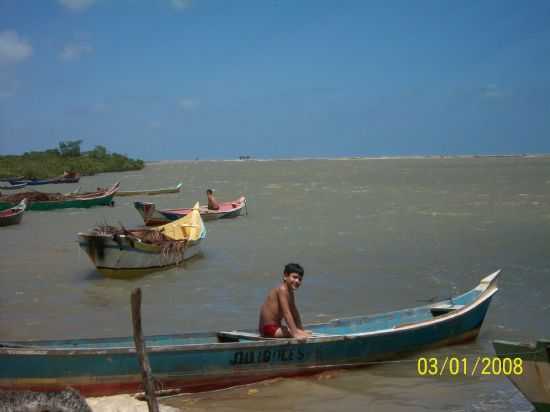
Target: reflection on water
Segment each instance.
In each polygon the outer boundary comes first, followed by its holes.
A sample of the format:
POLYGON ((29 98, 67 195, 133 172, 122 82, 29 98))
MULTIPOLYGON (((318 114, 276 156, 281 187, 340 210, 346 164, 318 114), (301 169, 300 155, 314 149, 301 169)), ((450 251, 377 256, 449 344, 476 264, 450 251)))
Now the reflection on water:
MULTIPOLYGON (((443 298, 473 288, 483 276, 502 267, 500 290, 492 304, 477 342, 436 351, 438 357, 454 353, 492 356, 491 339, 531 340, 550 335, 548 328, 550 277, 550 194, 548 190, 550 158, 479 158, 473 159, 379 159, 242 162, 162 162, 149 165, 141 172, 104 174, 80 179, 82 191, 108 186, 118 179, 124 191, 142 187, 167 187, 183 181, 181 193, 152 196, 117 198, 115 207, 25 213, 22 225, 0 228, 0 336, 1 340, 113 336, 131 335, 130 294, 134 287, 143 288, 143 326, 147 334, 256 327, 259 307, 267 290, 279 281, 284 264, 292 260, 302 263, 306 270, 303 286, 296 295, 303 319, 312 323, 340 317, 389 311, 423 304, 426 300, 443 298), (76 242, 76 234, 100 223, 119 224, 129 227, 143 224, 132 203, 137 200, 154 201, 159 208, 188 207, 198 200, 205 202, 205 189, 215 188, 218 200, 233 199, 242 193, 248 197, 248 217, 207 223, 208 234, 201 259, 193 259, 181 267, 128 280, 107 279, 97 273, 76 242)), ((227 391, 168 399, 190 410, 269 410, 470 411, 527 411, 532 408, 504 377, 424 378, 416 376, 415 357, 406 362, 386 364, 352 371, 333 372, 310 378, 281 380, 227 391)), ((59 187, 43 186, 43 191, 59 191, 59 187)), ((64 185, 65 192, 75 189, 76 185, 64 185)))

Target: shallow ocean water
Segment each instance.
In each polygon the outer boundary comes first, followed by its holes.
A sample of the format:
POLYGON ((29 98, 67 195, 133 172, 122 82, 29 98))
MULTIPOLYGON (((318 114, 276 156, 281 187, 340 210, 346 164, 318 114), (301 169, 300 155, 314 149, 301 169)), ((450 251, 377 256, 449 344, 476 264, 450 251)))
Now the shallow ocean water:
MULTIPOLYGON (((531 411, 531 406, 506 378, 501 376, 418 377, 416 360, 420 356, 493 356, 492 339, 529 340, 550 336, 547 318, 550 314, 550 265, 550 158, 496 158, 363 159, 250 161, 200 161, 150 163, 143 171, 83 177, 79 184, 85 192, 120 180, 123 190, 172 186, 182 180, 183 188, 179 194, 117 198, 116 206, 26 213, 20 226, 0 228, 0 340, 117 336, 131 334, 130 293, 135 286, 143 289, 143 326, 146 334, 256 327, 259 307, 268 289, 278 284, 284 264, 296 260, 307 270, 297 300, 304 322, 315 322, 341 317, 381 312, 421 305, 429 299, 443 299, 471 288, 485 275, 502 268, 499 293, 494 298, 477 341, 466 344, 442 348, 394 362, 351 371, 338 371, 307 378, 280 380, 211 393, 170 398, 164 402, 191 410, 247 410, 476 411, 531 411), (205 201, 205 189, 213 188, 218 199, 231 200, 244 193, 248 199, 248 215, 234 219, 207 223, 208 235, 201 254, 181 267, 129 280, 107 279, 98 274, 85 254, 78 247, 75 234, 99 223, 142 225, 141 219, 131 203, 136 200, 154 201, 161 208, 190 206, 197 200, 205 201)), ((41 186, 37 190, 69 192, 77 184, 41 186)))

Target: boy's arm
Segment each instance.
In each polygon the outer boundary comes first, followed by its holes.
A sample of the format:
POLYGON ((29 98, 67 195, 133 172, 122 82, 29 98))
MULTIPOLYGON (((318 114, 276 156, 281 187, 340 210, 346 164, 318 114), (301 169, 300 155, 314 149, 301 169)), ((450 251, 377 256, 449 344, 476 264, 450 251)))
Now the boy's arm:
POLYGON ((298 329, 303 330, 303 327, 300 315, 294 302, 291 306, 291 308, 296 325, 298 329))
POLYGON ((296 336, 299 328, 296 322, 293 311, 292 311, 290 306, 288 292, 283 290, 279 289, 277 291, 277 295, 281 311, 289 329, 292 335, 296 336))

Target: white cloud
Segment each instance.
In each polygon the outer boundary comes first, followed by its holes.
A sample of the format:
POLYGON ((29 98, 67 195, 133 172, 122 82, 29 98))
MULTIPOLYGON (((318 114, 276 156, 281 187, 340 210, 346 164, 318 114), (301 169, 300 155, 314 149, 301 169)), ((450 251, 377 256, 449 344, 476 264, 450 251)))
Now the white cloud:
POLYGON ((199 106, 199 101, 194 99, 188 98, 183 98, 178 101, 178 105, 181 110, 184 111, 189 111, 194 109, 199 106))
POLYGON ((58 0, 61 5, 71 10, 76 11, 80 11, 84 10, 92 5, 95 1, 96 0, 58 0))
POLYGON ((85 54, 89 54, 93 52, 93 48, 88 44, 83 43, 81 44, 69 44, 64 47, 59 57, 64 61, 73 61, 78 59, 85 54))
POLYGON ((15 31, 10 30, 6 31, 0 32, 0 64, 17 63, 26 59, 32 55, 32 47, 30 43, 21 38, 15 31))
POLYGON ((183 11, 191 7, 192 4, 192 0, 170 0, 171 6, 178 10, 183 11))

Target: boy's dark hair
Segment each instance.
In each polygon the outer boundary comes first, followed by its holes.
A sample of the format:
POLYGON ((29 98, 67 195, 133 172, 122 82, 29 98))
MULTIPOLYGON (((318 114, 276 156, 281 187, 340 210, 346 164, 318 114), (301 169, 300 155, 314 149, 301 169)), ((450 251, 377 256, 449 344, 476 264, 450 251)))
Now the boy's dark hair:
POLYGON ((206 192, 208 194, 213 194, 213 193, 212 189, 207 189, 206 192))
POLYGON ((301 276, 302 278, 304 274, 304 270, 300 264, 296 263, 288 263, 284 268, 284 272, 285 274, 296 273, 301 276))

